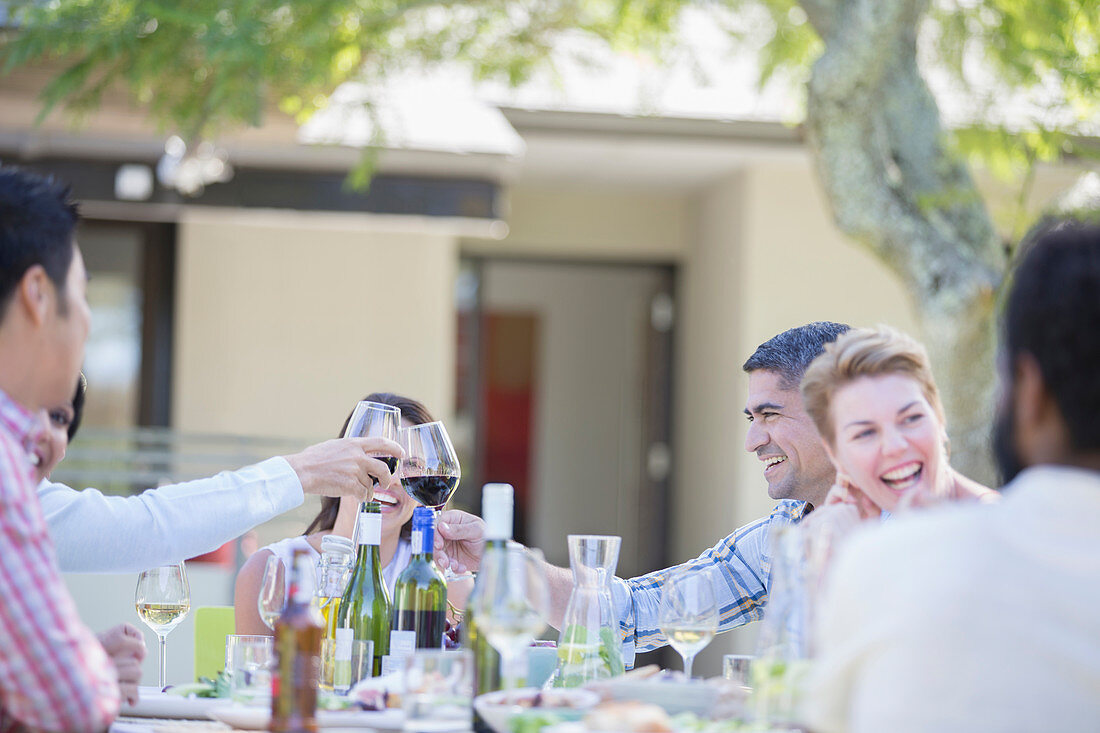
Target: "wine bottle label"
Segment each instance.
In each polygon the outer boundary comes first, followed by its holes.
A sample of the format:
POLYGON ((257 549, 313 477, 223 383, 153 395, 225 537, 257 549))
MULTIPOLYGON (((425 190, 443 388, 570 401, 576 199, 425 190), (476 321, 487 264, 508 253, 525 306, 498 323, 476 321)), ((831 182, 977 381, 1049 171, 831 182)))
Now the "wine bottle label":
POLYGON ((359 517, 358 528, 358 544, 379 545, 381 533, 381 514, 361 513, 359 517))
POLYGON ((336 661, 351 661, 354 636, 353 629, 343 628, 335 630, 335 644, 334 657, 336 661))
POLYGON ((513 531, 513 509, 514 505, 513 486, 506 484, 488 484, 483 487, 483 518, 486 524, 484 537, 488 540, 511 539, 513 531))
POLYGON ((411 534, 411 552, 414 554, 420 554, 424 553, 429 554, 433 553, 434 549, 434 533, 431 531, 417 530, 413 530, 411 534))
POLYGON ((394 630, 390 632, 390 656, 403 657, 411 654, 415 651, 416 645, 416 632, 412 630, 401 631, 399 630, 394 630))

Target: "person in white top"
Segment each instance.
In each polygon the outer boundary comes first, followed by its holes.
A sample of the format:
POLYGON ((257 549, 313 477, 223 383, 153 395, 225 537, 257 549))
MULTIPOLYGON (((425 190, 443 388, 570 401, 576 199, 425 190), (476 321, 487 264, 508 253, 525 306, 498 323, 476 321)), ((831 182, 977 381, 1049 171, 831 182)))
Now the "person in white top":
MULTIPOLYGON (((287 568, 295 548, 309 548, 315 561, 319 558, 322 538, 332 533, 351 540, 360 503, 359 499, 350 497, 326 497, 321 500, 321 509, 302 535, 285 539, 262 548, 249 557, 238 573, 235 590, 236 633, 241 634, 270 634, 271 630, 264 624, 259 615, 257 601, 268 557, 278 556, 287 568)), ((417 502, 404 491, 398 478, 387 481, 380 480, 372 495, 381 504, 382 524, 380 555, 385 583, 392 594, 397 577, 411 559, 411 518, 417 502)), ((413 399, 389 393, 371 393, 363 399, 400 408, 403 427, 431 422, 435 420, 423 404, 413 399)), ((465 599, 471 589, 471 583, 449 583, 448 592, 449 601, 457 608, 464 607, 465 599)), ((348 426, 346 420, 339 434, 348 426)))
POLYGON ((290 456, 272 458, 236 471, 225 471, 215 476, 148 490, 134 497, 108 496, 91 487, 80 491, 48 480, 48 475, 61 459, 80 422, 86 384, 82 379, 71 402, 48 410, 49 429, 33 449, 39 482, 37 493, 62 571, 125 573, 173 563, 211 551, 261 523, 303 504, 305 494, 361 499, 372 486, 374 476, 385 486, 391 478, 387 465, 373 456, 380 454, 400 455, 400 447, 394 442, 371 438, 353 438, 324 441, 290 456))
POLYGON ((1022 249, 1026 253, 1014 273, 1003 322, 1002 391, 994 432, 994 451, 1006 485, 1002 502, 991 505, 943 506, 858 533, 839 554, 826 586, 818 617, 818 650, 806 712, 808 726, 819 733, 878 731, 1019 731, 1100 729, 1100 537, 1094 522, 1100 511, 1100 379, 1100 226, 1064 221, 1044 224, 1022 249))

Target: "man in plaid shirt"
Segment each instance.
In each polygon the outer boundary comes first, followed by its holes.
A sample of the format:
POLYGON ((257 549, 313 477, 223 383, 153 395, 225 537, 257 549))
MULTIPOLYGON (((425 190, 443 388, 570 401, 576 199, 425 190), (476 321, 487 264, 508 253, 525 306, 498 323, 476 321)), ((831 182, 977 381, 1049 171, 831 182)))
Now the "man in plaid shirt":
POLYGON ((37 416, 43 409, 68 401, 75 384, 91 319, 85 293, 87 275, 72 233, 78 216, 66 190, 38 177, 8 168, 0 170, 0 733, 27 728, 52 731, 95 731, 107 728, 119 710, 118 676, 103 647, 82 623, 60 577, 55 554, 36 496, 32 461, 34 443, 45 426, 37 416))
MULTIPOLYGON (((623 654, 626 665, 631 667, 636 653, 654 650, 668 643, 657 623, 661 586, 672 571, 714 568, 721 577, 719 631, 724 631, 761 618, 768 598, 771 565, 769 539, 773 529, 799 521, 813 506, 821 505, 836 476, 814 424, 804 410, 799 389, 801 378, 811 362, 849 326, 835 323, 815 322, 786 331, 761 344, 742 367, 750 379, 744 412, 750 423, 744 447, 762 461, 770 498, 780 501, 770 515, 741 527, 696 558, 682 564, 628 580, 614 579, 613 600, 623 640, 623 654)), ((482 520, 459 510, 444 512, 436 537, 436 562, 460 572, 477 567, 484 534, 482 520)), ((551 623, 559 629, 573 585, 570 570, 545 564, 551 595, 551 623)))

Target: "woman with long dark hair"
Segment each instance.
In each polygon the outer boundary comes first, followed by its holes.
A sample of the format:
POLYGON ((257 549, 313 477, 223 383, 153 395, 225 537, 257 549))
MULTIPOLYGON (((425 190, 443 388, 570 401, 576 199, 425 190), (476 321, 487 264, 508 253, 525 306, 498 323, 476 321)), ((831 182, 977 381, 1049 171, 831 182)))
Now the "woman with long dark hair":
MULTIPOLYGON (((319 557, 322 537, 331 533, 351 539, 359 506, 355 498, 322 497, 320 511, 307 527, 303 535, 288 538, 263 547, 249 558, 238 573, 235 590, 236 634, 271 634, 259 617, 257 601, 268 557, 277 556, 288 569, 295 549, 307 549, 315 559, 319 557)), ((411 557, 410 531, 413 509, 419 504, 403 490, 396 477, 389 485, 374 487, 374 498, 381 504, 382 522, 380 553, 384 580, 391 593, 398 575, 407 565, 411 557)), ((370 393, 363 400, 395 406, 401 410, 402 428, 432 422, 434 418, 423 404, 413 399, 390 393, 370 393)), ((341 430, 342 435, 350 417, 350 413, 341 430)))

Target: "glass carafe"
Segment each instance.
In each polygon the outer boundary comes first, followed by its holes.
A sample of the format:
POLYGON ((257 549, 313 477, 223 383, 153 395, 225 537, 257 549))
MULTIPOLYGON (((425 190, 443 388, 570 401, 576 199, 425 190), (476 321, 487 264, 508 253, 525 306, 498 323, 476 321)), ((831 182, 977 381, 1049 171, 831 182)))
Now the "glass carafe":
POLYGON ((616 536, 570 535, 568 541, 571 567, 574 585, 565 613, 558 644, 558 658, 556 668, 545 685, 549 687, 577 687, 590 681, 619 675, 624 672, 621 637, 618 623, 613 610, 611 584, 617 563, 622 538, 616 536))
POLYGON ((802 705, 809 666, 812 603, 808 535, 804 527, 793 525, 776 530, 771 537, 769 597, 757 640, 757 656, 751 667, 753 716, 757 722, 782 728, 797 727, 802 721, 802 705))

